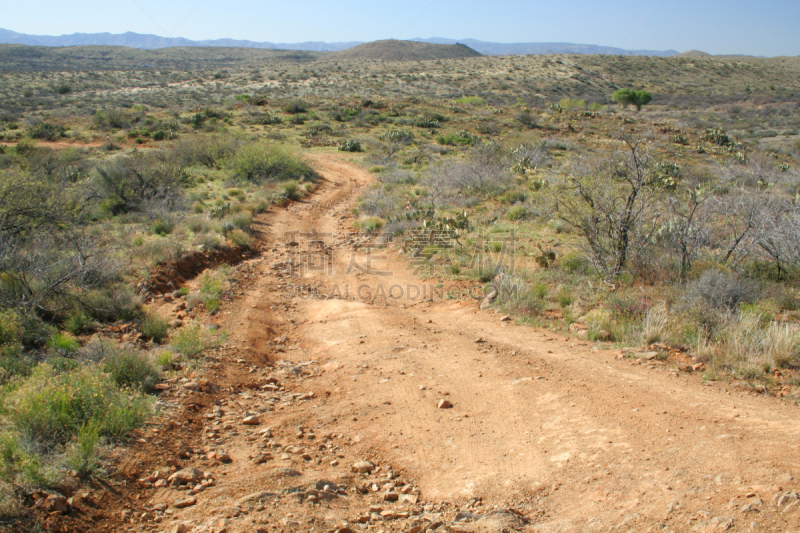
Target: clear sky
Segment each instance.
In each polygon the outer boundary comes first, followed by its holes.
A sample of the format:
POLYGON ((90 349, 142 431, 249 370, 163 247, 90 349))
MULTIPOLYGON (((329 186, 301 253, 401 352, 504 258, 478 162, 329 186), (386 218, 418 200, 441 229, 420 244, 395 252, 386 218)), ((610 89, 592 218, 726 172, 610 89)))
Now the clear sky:
POLYGON ((522 1, 500 0, 410 0, 387 2, 360 0, 262 0, 3 0, 0 6, 0 27, 23 33, 46 35, 105 32, 118 33, 129 31, 195 39, 228 38, 276 42, 326 41, 366 41, 389 38, 440 37, 459 39, 471 38, 497 42, 568 42, 614 46, 629 49, 699 49, 713 54, 800 55, 800 0, 536 0, 522 1))

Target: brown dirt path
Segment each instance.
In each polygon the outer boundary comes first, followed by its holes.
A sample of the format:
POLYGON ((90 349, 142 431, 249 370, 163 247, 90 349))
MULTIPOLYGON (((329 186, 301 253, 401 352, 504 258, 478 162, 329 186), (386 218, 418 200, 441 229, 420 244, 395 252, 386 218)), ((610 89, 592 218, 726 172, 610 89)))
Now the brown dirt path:
MULTIPOLYGON (((196 496, 197 504, 171 513, 158 523, 142 520, 135 526, 161 532, 187 521, 194 532, 331 531, 346 527, 353 531, 535 531, 800 531, 800 505, 794 497, 800 486, 800 410, 795 404, 748 394, 670 370, 665 363, 642 364, 617 358, 618 352, 547 331, 504 321, 493 311, 480 311, 475 300, 408 298, 423 284, 429 297, 433 283, 417 279, 394 247, 374 251, 372 267, 390 274, 346 273, 353 262, 366 265, 367 239, 349 236, 356 199, 373 178, 340 154, 316 153, 307 156, 325 179, 311 198, 270 212, 261 219, 262 256, 244 263, 240 296, 213 319, 229 332, 228 348, 210 356, 212 377, 223 390, 203 403, 194 437, 195 467, 210 472, 216 484, 196 496), (367 458, 380 468, 370 475, 350 473, 350 464, 367 458), (199 455, 224 448, 233 462, 224 463, 199 455), (241 426, 243 417, 257 414, 259 426, 241 426), (239 500, 260 491, 269 493, 254 503, 239 500), (386 502, 385 493, 400 493, 399 503, 386 502), (323 489, 326 482, 343 490, 337 495, 323 489), (440 399, 453 403, 449 410, 436 407, 440 399), (330 236, 307 237, 313 230, 330 236), (323 241, 322 250, 308 241, 323 241)), ((185 494, 171 488, 141 490, 144 511, 159 503, 171 505, 185 494)), ((180 391, 174 401, 186 403, 202 393, 180 391)))

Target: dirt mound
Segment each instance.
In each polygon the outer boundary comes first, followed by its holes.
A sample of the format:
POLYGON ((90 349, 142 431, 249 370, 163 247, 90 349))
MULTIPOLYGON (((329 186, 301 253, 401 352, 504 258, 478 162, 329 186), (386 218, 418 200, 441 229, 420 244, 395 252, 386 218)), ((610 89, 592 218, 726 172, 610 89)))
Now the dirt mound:
POLYGON ((256 254, 254 250, 242 247, 224 247, 219 249, 199 251, 187 254, 176 260, 162 265, 152 274, 148 280, 141 283, 138 288, 140 294, 147 295, 163 294, 177 290, 187 281, 192 279, 208 268, 213 268, 222 264, 234 265, 256 254))
POLYGON ((444 45, 395 40, 383 40, 364 44, 347 50, 331 54, 330 58, 341 59, 371 59, 387 61, 413 61, 472 58, 483 55, 463 44, 444 45))

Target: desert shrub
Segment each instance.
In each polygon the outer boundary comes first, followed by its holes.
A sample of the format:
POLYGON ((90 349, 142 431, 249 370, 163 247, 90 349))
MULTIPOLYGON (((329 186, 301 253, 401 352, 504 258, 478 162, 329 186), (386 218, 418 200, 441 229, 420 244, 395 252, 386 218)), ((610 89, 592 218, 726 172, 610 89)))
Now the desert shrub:
POLYGON ((141 299, 136 293, 135 286, 120 283, 111 285, 100 289, 87 290, 83 295, 84 305, 90 316, 101 322, 112 322, 118 320, 135 320, 141 315, 141 299))
POLYGON ((47 342, 48 347, 49 347, 58 353, 67 354, 75 352, 80 349, 80 344, 75 337, 68 333, 59 333, 54 334, 47 342))
POLYGON ((151 225, 151 230, 154 235, 164 236, 169 235, 173 231, 175 227, 175 223, 171 220, 163 218, 157 218, 151 225))
POLYGON ((146 354, 130 348, 116 348, 111 349, 102 363, 103 370, 109 374, 118 386, 148 393, 153 391, 160 378, 158 372, 150 361, 146 354))
POLYGON ((688 294, 703 301, 712 309, 735 311, 740 304, 754 301, 758 296, 760 292, 759 286, 753 282, 732 274, 725 273, 715 269, 711 269, 704 272, 697 281, 691 284, 688 289, 688 294))
POLYGON ((210 348, 217 346, 223 342, 224 336, 218 332, 207 329, 199 324, 195 323, 186 325, 173 333, 170 337, 170 345, 173 350, 178 353, 189 357, 193 357, 210 348))
POLYGON ((83 333, 92 325, 92 319, 81 309, 76 309, 69 312, 63 323, 64 329, 76 336, 77 335, 83 333))
POLYGON ((475 145, 480 140, 477 136, 464 130, 462 130, 457 133, 453 133, 436 137, 438 142, 443 145, 448 145, 455 146, 459 145, 464 146, 475 145))
MULTIPOLYGON (((237 246, 245 248, 250 248, 252 245, 252 239, 250 235, 240 229, 235 229, 228 233, 227 237, 230 239, 231 243, 237 246)), ((211 312, 212 310, 208 308, 208 301, 206 304, 207 309, 211 312)))
POLYGON ((527 208, 524 205, 518 204, 509 208, 506 215, 509 220, 514 221, 522 220, 528 217, 529 213, 527 208))
POLYGON ((243 146, 231 160, 230 166, 237 178, 256 183, 262 183, 272 181, 301 180, 314 178, 315 174, 312 169, 296 155, 282 148, 272 145, 254 143, 243 146))
POLYGON ((71 86, 67 84, 58 84, 55 89, 56 93, 60 95, 64 95, 70 93, 72 90, 71 86))
POLYGON ((300 100, 294 100, 284 106, 284 112, 294 115, 304 113, 308 110, 308 105, 304 102, 300 100))
POLYGON ((96 447, 99 441, 101 428, 96 421, 90 420, 82 425, 79 429, 75 440, 70 448, 67 452, 67 457, 66 464, 80 475, 84 476, 92 474, 98 467, 99 463, 96 451, 96 447))
POLYGON ((132 113, 126 110, 118 108, 111 108, 96 111, 93 119, 95 126, 104 130, 116 130, 128 128, 137 120, 132 113))
POLYGON ((160 205, 167 209, 174 209, 182 195, 184 188, 189 182, 189 177, 181 166, 175 163, 168 153, 159 151, 153 151, 145 153, 141 152, 128 156, 119 156, 106 163, 97 166, 99 188, 106 201, 107 208, 115 215, 128 212, 149 209, 154 205, 160 205))
POLYGON ((199 164, 211 168, 219 167, 226 160, 234 156, 242 145, 242 141, 237 137, 227 134, 215 134, 211 135, 201 135, 181 139, 173 149, 174 157, 183 164, 189 166, 199 164))
POLYGON ((424 117, 419 117, 414 121, 414 125, 421 128, 427 128, 430 129, 437 128, 441 127, 440 120, 433 116, 422 116, 424 117))
POLYGON ((357 140, 349 139, 344 141, 339 145, 338 150, 348 152, 361 152, 362 150, 361 144, 357 140))
POLYGON ((376 231, 380 229, 384 226, 385 222, 382 218, 374 216, 367 217, 363 217, 357 220, 354 224, 356 227, 368 233, 376 231))
POLYGON ((86 422, 95 421, 98 425, 100 434, 115 437, 120 437, 141 424, 149 416, 151 400, 140 393, 120 389, 110 375, 95 367, 87 367, 58 375, 50 364, 41 364, 33 371, 32 375, 7 396, 5 404, 10 422, 22 437, 45 448, 55 444, 63 444, 71 440, 86 422))
POLYGON ((462 105, 484 105, 487 103, 485 99, 481 97, 477 96, 466 96, 459 99, 453 101, 454 103, 462 105))
POLYGON ((62 136, 66 130, 63 126, 43 121, 36 123, 29 131, 30 138, 49 141, 53 141, 62 136))
POLYGON ((169 330, 169 324, 166 319, 154 312, 146 314, 142 323, 141 333, 144 338, 149 339, 155 342, 159 343, 166 338, 169 330))
POLYGON ((612 100, 618 103, 624 107, 631 105, 635 106, 639 111, 645 105, 646 105, 652 101, 652 96, 648 91, 642 90, 637 91, 628 89, 621 89, 612 94, 612 100))

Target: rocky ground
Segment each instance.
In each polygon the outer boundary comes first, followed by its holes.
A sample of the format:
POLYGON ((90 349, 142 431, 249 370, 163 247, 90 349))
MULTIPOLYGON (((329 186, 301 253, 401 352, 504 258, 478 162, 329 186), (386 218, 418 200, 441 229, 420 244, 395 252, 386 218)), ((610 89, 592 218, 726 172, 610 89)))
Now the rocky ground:
MULTIPOLYGON (((41 508, 54 514, 45 527, 54 531, 130 531, 222 533, 312 531, 316 532, 689 531, 800 531, 800 409, 794 404, 701 379, 690 362, 660 362, 649 348, 627 355, 608 346, 521 325, 479 306, 480 300, 439 297, 435 283, 418 279, 394 245, 379 248, 363 237, 349 234, 355 202, 372 177, 337 154, 316 154, 309 157, 325 180, 311 198, 265 214, 260 221, 259 254, 235 266, 236 297, 216 315, 198 318, 229 333, 225 345, 206 354, 201 363, 184 366, 160 387, 160 414, 129 443, 111 452, 115 470, 109 481, 64 488, 70 500, 40 494, 41 508)), ((179 295, 158 299, 155 304, 179 317, 182 307, 179 295)), ((468 285, 460 284, 458 294, 470 294, 468 285)))

